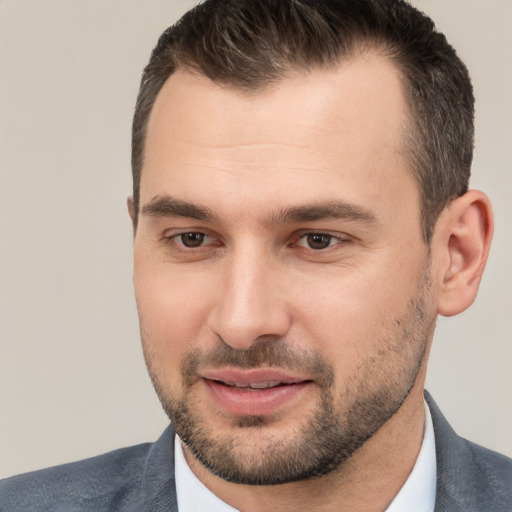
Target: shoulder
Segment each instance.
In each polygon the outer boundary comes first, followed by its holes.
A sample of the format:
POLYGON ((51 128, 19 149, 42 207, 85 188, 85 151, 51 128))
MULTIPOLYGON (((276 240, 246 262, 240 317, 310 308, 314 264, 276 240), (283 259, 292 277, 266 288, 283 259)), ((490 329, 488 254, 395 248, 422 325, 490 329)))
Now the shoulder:
MULTIPOLYGON (((504 455, 478 445, 466 440, 463 440, 466 444, 474 470, 475 477, 473 483, 474 487, 480 491, 488 500, 495 496, 502 496, 508 507, 512 506, 512 459, 504 455)), ((487 510, 495 510, 491 508, 487 510)))
POLYGON ((458 445, 454 451, 447 450, 443 455, 439 455, 438 464, 438 491, 437 491, 439 511, 510 512, 512 504, 512 460, 508 457, 475 444, 460 437, 458 445))
POLYGON ((432 415, 435 435, 437 466, 437 488, 436 511, 475 511, 503 512, 510 511, 512 500, 512 460, 506 456, 478 445, 458 436, 448 423, 431 397, 426 393, 426 399, 432 415))
POLYGON ((118 450, 85 460, 20 475, 0 481, 0 510, 29 512, 34 511, 65 511, 70 512, 86 510, 115 510, 115 502, 127 500, 139 494, 144 466, 151 444, 148 443, 118 450))

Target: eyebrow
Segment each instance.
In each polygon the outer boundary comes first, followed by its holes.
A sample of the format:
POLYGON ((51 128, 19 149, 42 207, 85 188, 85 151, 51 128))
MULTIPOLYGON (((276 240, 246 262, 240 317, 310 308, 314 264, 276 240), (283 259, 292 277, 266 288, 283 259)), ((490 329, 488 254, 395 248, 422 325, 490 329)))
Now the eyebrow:
POLYGON ((190 202, 179 200, 167 195, 163 196, 158 196, 154 198, 142 208, 142 214, 151 217, 177 217, 190 218, 198 220, 213 222, 219 221, 219 217, 210 209, 190 202))
POLYGON ((319 204, 309 204, 295 207, 285 208, 276 212, 271 215, 270 220, 270 224, 280 224, 306 222, 310 222, 328 219, 339 219, 351 221, 355 221, 370 225, 378 224, 377 218, 374 213, 365 208, 342 201, 331 201, 329 202, 323 202, 319 204))
MULTIPOLYGON (((376 216, 368 209, 342 201, 328 201, 284 208, 271 213, 266 222, 270 225, 274 225, 316 221, 328 219, 339 219, 359 222, 370 225, 378 224, 376 216)), ((163 196, 157 196, 148 203, 142 207, 142 214, 151 217, 181 217, 210 222, 220 222, 220 217, 211 209, 191 202, 179 200, 168 195, 163 196)))

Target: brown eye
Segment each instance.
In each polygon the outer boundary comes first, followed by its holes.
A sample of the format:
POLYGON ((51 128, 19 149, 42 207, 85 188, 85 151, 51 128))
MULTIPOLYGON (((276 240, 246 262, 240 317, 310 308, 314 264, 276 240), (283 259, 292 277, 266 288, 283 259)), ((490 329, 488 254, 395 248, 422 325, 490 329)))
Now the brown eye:
POLYGON ((334 237, 331 235, 320 233, 310 233, 305 236, 305 241, 308 247, 315 250, 320 250, 325 249, 330 246, 334 237))
POLYGON ((179 235, 178 238, 182 245, 188 248, 197 248, 203 244, 206 236, 204 233, 196 232, 190 232, 184 233, 179 235))

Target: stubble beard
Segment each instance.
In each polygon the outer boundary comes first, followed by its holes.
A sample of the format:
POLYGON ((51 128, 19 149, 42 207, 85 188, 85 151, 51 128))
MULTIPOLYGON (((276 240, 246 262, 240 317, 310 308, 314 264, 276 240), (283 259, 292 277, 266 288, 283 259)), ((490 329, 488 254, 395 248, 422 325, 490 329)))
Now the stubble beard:
POLYGON ((349 378, 337 397, 335 391, 335 372, 320 353, 299 352, 280 340, 262 339, 248 349, 236 350, 221 340, 218 347, 207 353, 195 349, 185 358, 181 366, 181 374, 184 391, 181 396, 176 396, 162 385, 153 356, 143 338, 144 353, 151 379, 162 405, 178 435, 194 456, 209 471, 229 482, 248 485, 277 485, 326 475, 339 468, 398 411, 414 386, 431 340, 436 317, 428 310, 427 303, 431 283, 429 275, 425 272, 416 296, 412 298, 405 314, 394 322, 395 330, 381 341, 378 357, 368 357, 361 366, 360 373, 349 378), (265 366, 307 372, 318 386, 320 398, 314 409, 300 425, 285 437, 264 436, 265 428, 272 425, 272 418, 264 416, 234 416, 227 435, 201 415, 201 404, 195 400, 194 376, 197 368, 203 365, 214 367, 229 366, 247 369, 265 366), (252 431, 260 441, 256 447, 251 439, 252 431), (395 365, 389 366, 390 358, 395 358, 395 365))

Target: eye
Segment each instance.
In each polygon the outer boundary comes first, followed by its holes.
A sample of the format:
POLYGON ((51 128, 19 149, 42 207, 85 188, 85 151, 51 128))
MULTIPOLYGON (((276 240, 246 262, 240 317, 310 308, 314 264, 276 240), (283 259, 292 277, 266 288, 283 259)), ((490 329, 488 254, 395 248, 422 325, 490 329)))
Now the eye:
POLYGON ((335 245, 341 241, 339 237, 325 233, 307 233, 300 237, 296 245, 300 247, 305 247, 316 251, 323 250, 335 245))
POLYGON ((204 233, 200 232, 186 232, 174 235, 172 238, 174 240, 179 244, 187 248, 196 248, 201 246, 210 241, 210 237, 204 233))
POLYGON ((181 262, 191 262, 204 260, 218 255, 218 251, 223 245, 222 240, 217 233, 199 228, 197 231, 193 228, 188 230, 176 228, 167 231, 162 234, 160 241, 164 250, 166 255, 174 261, 181 262))

